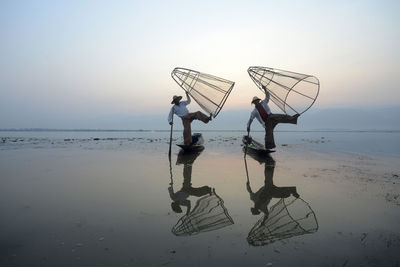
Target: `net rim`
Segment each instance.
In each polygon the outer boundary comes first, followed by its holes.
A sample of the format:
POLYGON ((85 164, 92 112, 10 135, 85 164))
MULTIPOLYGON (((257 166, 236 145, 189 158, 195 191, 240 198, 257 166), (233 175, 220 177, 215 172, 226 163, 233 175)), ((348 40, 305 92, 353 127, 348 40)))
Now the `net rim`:
MULTIPOLYGON (((223 199, 215 192, 215 189, 212 190, 212 195, 216 196, 218 199, 218 201, 223 210, 226 217, 230 223, 229 225, 226 225, 222 227, 219 227, 215 229, 207 229, 202 231, 186 232, 180 233, 176 233, 176 229, 185 224, 184 220, 187 219, 190 214, 188 215, 186 214, 181 217, 172 228, 171 231, 175 236, 181 237, 185 237, 195 235, 197 235, 201 233, 213 231, 221 229, 234 224, 234 221, 228 212, 227 208, 225 207, 223 199)), ((199 205, 201 200, 206 198, 210 196, 207 195, 202 197, 197 200, 195 206, 192 211, 196 210, 196 209, 199 205)))
MULTIPOLYGON (((318 220, 317 219, 314 211, 311 207, 308 202, 303 199, 304 198, 298 197, 300 198, 293 199, 292 202, 296 201, 297 200, 301 200, 311 212, 312 215, 313 213, 314 220, 316 224, 315 227, 308 230, 301 226, 300 223, 291 216, 289 211, 286 205, 290 205, 292 203, 287 203, 286 199, 282 198, 276 203, 274 205, 271 209, 275 207, 280 201, 282 201, 284 206, 282 209, 286 210, 287 213, 292 220, 292 221, 296 222, 298 226, 302 229, 304 233, 301 234, 289 235, 280 236, 272 240, 271 239, 265 240, 252 240, 250 237, 250 233, 251 233, 256 229, 258 229, 258 225, 261 219, 261 217, 257 222, 251 229, 247 238, 246 238, 249 244, 253 246, 263 246, 271 244, 277 241, 302 235, 311 234, 317 232, 319 228, 318 220)), ((270 232, 271 232, 269 228, 266 229, 270 232)))
MULTIPOLYGON (((197 74, 197 78, 200 74, 206 77, 211 78, 218 81, 226 83, 231 85, 220 102, 218 103, 217 108, 213 111, 212 116, 214 118, 218 115, 225 103, 228 97, 233 89, 235 82, 219 77, 209 74, 198 71, 192 69, 179 67, 177 67, 172 70, 171 75, 171 76, 176 83, 186 92, 191 93, 181 86, 185 83, 178 77, 177 77, 176 73, 186 74, 195 73, 196 76, 197 74)), ((200 103, 194 98, 194 99, 198 105, 204 109, 205 109, 203 105, 200 103)), ((194 84, 193 85, 197 83, 197 79, 194 84)), ((191 85, 188 86, 192 87, 191 85)))
MULTIPOLYGON (((281 74, 278 72, 284 72, 304 76, 304 77, 300 79, 292 86, 291 86, 286 94, 282 104, 283 104, 283 109, 282 111, 286 114, 288 114, 287 110, 287 106, 288 108, 296 113, 298 112, 293 108, 286 102, 290 94, 297 85, 302 82, 306 79, 310 78, 314 78, 316 81, 316 83, 312 83, 317 85, 317 88, 315 96, 313 97, 313 101, 308 106, 308 107, 303 110, 299 113, 298 114, 302 114, 312 107, 316 101, 318 97, 320 89, 320 83, 319 79, 315 76, 296 72, 283 70, 281 69, 268 67, 258 66, 250 66, 247 71, 249 75, 252 80, 260 90, 264 93, 262 89, 262 85, 259 81, 255 79, 251 73, 256 73, 255 69, 256 70, 262 69, 263 71, 268 72, 272 74, 271 78, 265 86, 267 87, 272 81, 274 76, 281 74)), ((278 99, 281 100, 281 99, 274 96, 278 99)), ((288 76, 286 75, 280 75, 283 76, 288 76)))
POLYGON ((288 202, 290 199, 283 198, 284 205, 286 210, 288 214, 291 218, 292 220, 297 222, 299 226, 300 227, 306 232, 308 233, 312 233, 316 232, 319 228, 319 226, 317 218, 314 211, 311 207, 309 203, 302 198, 300 197, 297 198, 292 200, 291 202, 293 202, 297 200, 301 200, 307 207, 310 211, 314 218, 316 225, 316 227, 311 229, 312 230, 307 230, 299 223, 298 222, 298 220, 294 219, 290 213, 288 207, 292 203, 288 203, 288 202))

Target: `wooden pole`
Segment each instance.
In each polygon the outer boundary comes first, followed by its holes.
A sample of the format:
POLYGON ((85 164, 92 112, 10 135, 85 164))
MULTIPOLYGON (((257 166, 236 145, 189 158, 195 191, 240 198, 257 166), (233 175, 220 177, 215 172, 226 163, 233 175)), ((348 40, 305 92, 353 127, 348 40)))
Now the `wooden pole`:
POLYGON ((170 160, 171 158, 171 153, 172 139, 173 127, 173 123, 174 115, 173 117, 174 113, 172 116, 172 122, 170 132, 170 139, 169 146, 169 150, 168 154, 170 160))
MULTIPOLYGON (((248 146, 249 134, 250 131, 247 132, 246 144, 244 157, 246 157, 247 151, 248 146)), ((246 165, 247 167, 247 164, 246 165)))
POLYGON ((247 183, 250 183, 248 172, 247 162, 246 159, 246 155, 244 158, 245 168, 247 180, 247 183))

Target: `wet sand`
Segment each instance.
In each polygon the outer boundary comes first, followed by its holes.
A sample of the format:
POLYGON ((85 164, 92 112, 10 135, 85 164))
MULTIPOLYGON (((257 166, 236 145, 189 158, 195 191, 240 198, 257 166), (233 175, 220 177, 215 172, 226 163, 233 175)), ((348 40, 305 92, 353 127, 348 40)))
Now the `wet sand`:
POLYGON ((248 154, 244 162, 240 134, 205 134, 206 149, 197 155, 182 156, 174 145, 171 166, 167 157, 168 135, 161 133, 156 136, 148 134, 119 137, 112 136, 55 138, 26 136, 20 137, 2 135, 0 139, 0 208, 2 216, 0 232, 0 266, 295 266, 396 266, 400 264, 400 173, 399 158, 348 151, 334 151, 326 148, 338 141, 333 137, 316 138, 306 134, 299 140, 280 140, 277 150, 268 161, 248 154), (177 213, 170 207, 173 202, 179 203, 183 213, 177 213), (292 195, 294 186, 299 198, 292 195), (255 206, 260 214, 251 213, 255 206), (255 197, 249 191, 260 194, 255 197))

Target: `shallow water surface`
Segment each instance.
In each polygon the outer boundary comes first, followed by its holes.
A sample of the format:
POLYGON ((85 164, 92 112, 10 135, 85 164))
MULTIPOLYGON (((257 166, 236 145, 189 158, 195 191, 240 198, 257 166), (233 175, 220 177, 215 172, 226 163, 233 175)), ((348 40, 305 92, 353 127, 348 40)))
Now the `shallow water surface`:
POLYGON ((364 156, 344 154, 340 157, 316 151, 294 142, 278 149, 270 158, 249 154, 244 158, 239 138, 216 137, 216 141, 206 142, 206 150, 196 154, 182 154, 174 147, 170 162, 166 152, 168 146, 164 138, 149 142, 145 139, 123 140, 68 141, 59 146, 56 141, 36 146, 23 145, 15 149, 0 149, 1 184, 0 193, 0 208, 2 216, 0 234, 0 266, 259 266, 291 266, 295 265, 324 266, 342 265, 393 266, 400 263, 398 252, 400 245, 399 225, 400 213, 398 169, 395 162, 364 156))

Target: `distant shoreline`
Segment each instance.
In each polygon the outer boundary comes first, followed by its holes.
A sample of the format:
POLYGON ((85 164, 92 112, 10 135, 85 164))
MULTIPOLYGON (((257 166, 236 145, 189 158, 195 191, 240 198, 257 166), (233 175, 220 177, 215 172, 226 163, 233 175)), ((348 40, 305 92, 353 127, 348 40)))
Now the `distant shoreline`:
MULTIPOLYGON (((58 129, 36 128, 21 128, 17 129, 0 129, 0 132, 169 132, 169 129, 160 129, 156 130, 144 129, 58 129)), ((370 132, 371 133, 399 133, 400 130, 382 129, 312 129, 310 130, 277 130, 274 132, 337 132, 358 132, 362 133, 362 132, 366 133, 370 132)), ((233 129, 231 130, 196 130, 194 131, 209 132, 247 132, 244 130, 233 129)), ((251 132, 263 132, 263 130, 255 130, 251 132)), ((180 132, 183 130, 173 130, 173 132, 180 132)))

